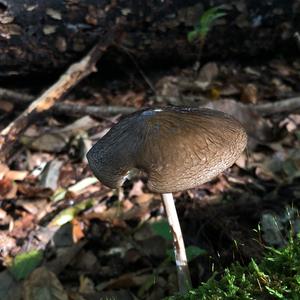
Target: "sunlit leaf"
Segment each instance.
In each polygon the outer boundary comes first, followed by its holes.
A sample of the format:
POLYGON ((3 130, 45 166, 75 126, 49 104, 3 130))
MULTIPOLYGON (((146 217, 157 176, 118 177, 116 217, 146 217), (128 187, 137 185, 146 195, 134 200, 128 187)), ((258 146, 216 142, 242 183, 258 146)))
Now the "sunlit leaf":
POLYGON ((38 250, 33 250, 33 251, 22 253, 16 256, 13 261, 11 267, 10 265, 9 270, 17 280, 21 280, 25 278, 41 263, 43 256, 43 255, 42 251, 38 250))
POLYGON ((57 201, 63 200, 67 192, 67 190, 63 188, 58 188, 51 197, 50 199, 54 202, 59 202, 57 201))
POLYGON ((74 206, 67 208, 63 210, 51 221, 50 226, 61 226, 73 220, 80 212, 93 206, 93 200, 89 200, 77 204, 74 206))

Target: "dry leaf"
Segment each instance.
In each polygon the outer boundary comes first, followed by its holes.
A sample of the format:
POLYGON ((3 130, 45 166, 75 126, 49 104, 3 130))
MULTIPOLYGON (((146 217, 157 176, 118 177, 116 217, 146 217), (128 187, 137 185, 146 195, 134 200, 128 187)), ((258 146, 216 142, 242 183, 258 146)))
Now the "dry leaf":
POLYGON ((71 223, 72 223, 72 234, 73 242, 76 243, 83 238, 84 238, 85 235, 83 229, 83 224, 75 218, 74 218, 71 223))
POLYGON ((0 179, 1 181, 9 170, 8 166, 5 164, 0 164, 0 179))
POLYGON ((46 35, 50 35, 56 32, 57 26, 49 25, 45 25, 43 28, 43 33, 46 35))
POLYGON ((222 100, 206 103, 205 107, 214 109, 222 111, 229 114, 233 116, 242 123, 246 130, 248 135, 253 138, 260 141, 269 141, 273 138, 272 129, 271 125, 263 118, 250 107, 241 103, 237 102, 233 100, 222 100))
POLYGON ((46 10, 46 14, 52 18, 56 20, 61 20, 62 18, 61 12, 57 10, 51 9, 53 8, 49 8, 47 9, 46 10))
POLYGON ((15 246, 16 248, 16 240, 13 238, 7 235, 8 234, 0 231, 0 249, 1 249, 0 254, 3 258, 4 257, 10 252, 11 248, 12 250, 15 246))
POLYGON ((17 189, 17 185, 11 180, 5 178, 1 180, 0 181, 0 200, 3 199, 12 199, 16 197, 17 189))
POLYGON ((43 172, 41 176, 41 180, 40 182, 42 187, 47 188, 48 188, 54 191, 57 189, 58 185, 58 181, 60 174, 60 170, 63 164, 63 162, 57 159, 55 159, 48 163, 43 172))
POLYGON ((199 85, 201 81, 201 86, 205 86, 206 87, 218 76, 219 72, 218 66, 217 64, 213 62, 208 62, 210 63, 207 63, 200 69, 199 74, 197 80, 197 84, 199 85))
POLYGON ((48 270, 44 267, 40 267, 33 271, 28 280, 25 281, 23 287, 23 292, 24 300, 43 300, 47 299, 56 300, 68 300, 68 296, 63 287, 57 278, 55 274, 48 270))
POLYGON ((29 198, 49 198, 53 193, 54 192, 50 189, 37 186, 33 186, 26 183, 19 183, 18 186, 18 192, 19 192, 29 198))
POLYGON ((241 99, 241 101, 247 103, 256 104, 257 102, 258 97, 257 92, 257 87, 253 84, 250 83, 248 84, 242 88, 241 99))
POLYGON ((11 112, 13 110, 14 106, 11 102, 6 101, 2 100, 0 100, 0 109, 5 112, 11 112))
POLYGON ((98 285, 97 286, 97 290, 110 289, 130 288, 131 287, 141 286, 143 284, 148 280, 151 275, 152 274, 148 274, 140 275, 141 271, 137 273, 130 273, 124 274, 117 278, 111 280, 107 282, 102 283, 98 285))
POLYGON ((81 275, 80 278, 79 293, 88 294, 94 293, 95 291, 94 283, 93 282, 90 278, 86 277, 83 275, 81 275))
POLYGON ((10 170, 5 174, 5 178, 13 181, 23 181, 26 177, 28 175, 28 171, 20 171, 14 170, 10 170))

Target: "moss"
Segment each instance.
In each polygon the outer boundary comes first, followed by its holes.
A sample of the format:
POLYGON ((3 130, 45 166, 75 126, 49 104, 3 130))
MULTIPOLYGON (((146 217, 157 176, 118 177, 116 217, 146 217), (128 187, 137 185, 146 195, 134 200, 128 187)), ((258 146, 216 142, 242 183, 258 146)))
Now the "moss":
POLYGON ((260 263, 256 263, 253 259, 248 266, 242 266, 238 263, 233 264, 225 271, 220 280, 216 280, 214 275, 206 282, 202 284, 196 289, 190 291, 185 295, 177 295, 167 298, 170 300, 179 300, 184 299, 188 300, 199 299, 206 300, 237 299, 241 300, 256 299, 300 299, 300 237, 293 240, 291 239, 286 247, 278 250, 273 248, 268 248, 265 256, 260 263))

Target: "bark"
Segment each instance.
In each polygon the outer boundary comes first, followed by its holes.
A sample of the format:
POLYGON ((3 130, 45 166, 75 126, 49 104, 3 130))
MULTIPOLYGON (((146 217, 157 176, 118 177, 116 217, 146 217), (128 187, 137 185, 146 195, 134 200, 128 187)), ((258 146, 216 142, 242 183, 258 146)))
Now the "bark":
MULTIPOLYGON (((223 4, 227 14, 223 19, 218 21, 210 32, 204 46, 202 55, 204 59, 221 58, 233 58, 237 56, 248 58, 260 54, 281 53, 286 52, 290 55, 298 52, 296 35, 300 28, 300 0, 285 1, 281 0, 260 1, 256 0, 238 0, 229 2, 224 0, 167 0, 163 1, 151 0, 147 1, 141 0, 123 1, 119 0, 68 0, 64 1, 56 0, 0 0, 0 75, 5 76, 16 74, 25 74, 32 71, 47 72, 57 69, 65 68, 80 57, 89 49, 101 39, 110 34, 117 26, 123 35, 122 41, 117 45, 117 49, 126 49, 141 65, 146 66, 150 61, 152 66, 161 63, 165 64, 180 61, 195 60, 199 51, 199 45, 192 45, 187 42, 187 33, 192 30, 200 15, 209 8, 223 4)), ((109 55, 105 58, 109 64, 113 63, 116 59, 116 51, 113 55, 109 55)), ((122 61, 127 56, 122 50, 123 56, 117 51, 118 57, 122 61)))

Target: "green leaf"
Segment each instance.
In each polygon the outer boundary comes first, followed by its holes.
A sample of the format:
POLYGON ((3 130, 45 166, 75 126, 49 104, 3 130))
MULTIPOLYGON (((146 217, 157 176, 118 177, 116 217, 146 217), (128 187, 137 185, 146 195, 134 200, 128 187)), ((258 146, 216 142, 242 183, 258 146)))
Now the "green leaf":
MULTIPOLYGON (((192 261, 194 259, 199 256, 203 255, 207 253, 205 250, 200 248, 196 246, 191 245, 186 248, 186 253, 188 262, 192 261)), ((175 262, 175 256, 174 251, 173 249, 169 249, 168 251, 167 249, 167 255, 170 260, 174 262, 175 262)))
POLYGON ((198 38, 203 40, 211 29, 213 25, 214 22, 219 19, 226 15, 226 13, 222 11, 222 7, 221 6, 217 6, 219 7, 216 7, 209 9, 202 14, 200 18, 199 22, 195 29, 198 35, 198 38))
POLYGON ((152 230, 155 234, 160 236, 167 240, 172 241, 173 239, 172 235, 170 231, 170 227, 167 221, 166 220, 162 220, 151 224, 151 226, 152 230))
POLYGON ((191 245, 186 248, 187 259, 189 262, 196 258, 196 257, 206 254, 207 252, 203 249, 196 246, 191 245))
POLYGON ((199 32, 197 30, 193 30, 193 31, 188 32, 187 37, 188 42, 191 43, 198 39, 199 37, 199 32))
POLYGON ((212 23, 218 19, 226 15, 226 13, 222 11, 222 7, 220 6, 216 7, 214 7, 207 10, 201 15, 199 22, 199 27, 211 27, 212 23))
POLYGON ((77 204, 74 206, 67 208, 63 210, 50 222, 50 226, 61 226, 73 220, 80 212, 93 206, 93 200, 89 200, 77 204))
POLYGON ((43 256, 43 252, 39 250, 35 250, 23 253, 22 253, 16 256, 13 261, 11 267, 10 265, 9 270, 16 279, 19 280, 25 279, 33 270, 39 266, 42 260, 43 256))
POLYGON ((58 188, 51 197, 50 199, 52 200, 50 201, 57 202, 64 199, 67 192, 67 190, 63 188, 58 188))
POLYGON ((270 295, 274 296, 279 299, 284 299, 284 295, 281 293, 267 286, 265 288, 267 289, 270 295))

